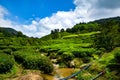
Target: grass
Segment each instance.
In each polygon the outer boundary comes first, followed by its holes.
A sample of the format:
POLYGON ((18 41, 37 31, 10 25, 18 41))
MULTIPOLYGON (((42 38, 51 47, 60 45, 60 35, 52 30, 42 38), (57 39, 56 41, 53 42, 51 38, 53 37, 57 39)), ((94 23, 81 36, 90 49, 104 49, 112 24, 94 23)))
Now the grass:
POLYGON ((90 42, 90 38, 92 37, 86 37, 86 36, 82 38, 78 38, 66 39, 60 39, 48 40, 46 44, 40 48, 43 48, 41 49, 45 48, 46 50, 46 48, 57 49, 65 50, 66 48, 66 50, 70 49, 74 49, 77 48, 75 49, 82 48, 90 48, 92 45, 93 44, 92 39, 90 42))
POLYGON ((45 48, 50 48, 57 49, 70 48, 79 48, 83 47, 86 48, 91 46, 91 43, 83 43, 79 44, 69 43, 70 44, 66 43, 61 43, 52 45, 42 47, 45 48))
POLYGON ((91 78, 92 76, 92 78, 99 74, 101 71, 105 71, 106 72, 97 79, 100 80, 120 80, 119 75, 118 77, 119 71, 117 74, 117 69, 113 71, 110 71, 108 67, 106 66, 113 62, 114 64, 114 57, 116 52, 120 50, 119 46, 118 48, 116 48, 112 51, 108 53, 104 53, 101 58, 98 58, 94 60, 91 60, 92 65, 87 71, 87 72, 87 74, 86 74, 86 72, 82 73, 82 75, 80 75, 77 77, 81 79, 77 79, 80 80, 82 79, 80 78, 82 78, 86 80, 90 80, 91 78), (87 76, 88 73, 89 75, 88 74, 87 76))
POLYGON ((100 33, 99 31, 95 32, 92 32, 80 34, 75 34, 64 36, 63 35, 63 39, 69 38, 73 38, 83 36, 88 36, 100 33))
POLYGON ((11 71, 5 74, 0 74, 0 80, 3 80, 8 78, 12 78, 16 77, 21 70, 23 68, 19 67, 21 66, 19 65, 16 63, 15 63, 11 70, 9 70, 11 71))

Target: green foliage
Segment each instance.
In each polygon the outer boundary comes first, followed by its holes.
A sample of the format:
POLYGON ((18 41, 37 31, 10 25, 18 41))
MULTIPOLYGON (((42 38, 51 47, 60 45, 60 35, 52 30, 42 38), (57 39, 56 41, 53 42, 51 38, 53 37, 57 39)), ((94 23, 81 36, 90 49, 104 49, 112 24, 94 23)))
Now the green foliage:
MULTIPOLYGON (((8 28, 0 27, 0 33, 2 33, 2 37, 28 37, 24 35, 23 36, 22 32, 18 31, 20 32, 18 32, 15 30, 11 28, 8 28)), ((1 36, 0 35, 0 37, 1 37, 1 36)))
POLYGON ((23 32, 18 31, 16 35, 18 37, 28 37, 22 33, 23 32))
POLYGON ((4 53, 5 54, 0 54, 0 69, 1 73, 5 73, 9 71, 12 67, 14 63, 14 59, 10 56, 14 56, 16 62, 21 63, 24 68, 31 69, 35 69, 40 70, 45 73, 51 73, 53 70, 53 66, 51 62, 47 57, 51 59, 55 59, 57 64, 58 64, 63 67, 68 67, 72 66, 70 64, 72 61, 75 62, 75 67, 80 67, 80 64, 87 63, 90 61, 93 61, 93 66, 89 69, 91 70, 88 71, 92 73, 87 73, 78 76, 79 80, 83 79, 87 80, 91 78, 91 75, 95 75, 100 71, 107 67, 108 68, 107 73, 99 80, 110 79, 115 79, 117 80, 116 76, 119 77, 119 71, 120 64, 119 66, 120 60, 119 61, 120 55, 120 50, 116 50, 112 52, 108 53, 102 53, 106 51, 104 50, 110 51, 116 47, 120 46, 120 22, 118 18, 117 21, 112 20, 105 21, 107 20, 91 22, 87 23, 81 23, 77 24, 72 28, 67 28, 66 30, 62 29, 60 30, 58 29, 52 30, 50 35, 47 35, 39 39, 40 38, 27 37, 20 32, 17 32, 11 29, 7 28, 7 30, 3 29, 0 28, 0 53, 4 53), (2 63, 6 65, 3 67, 2 63), (44 56, 40 55, 41 52, 44 56), (96 58, 94 57, 97 56, 96 58))
POLYGON ((80 34, 73 34, 65 36, 63 36, 64 39, 75 38, 80 38, 85 36, 89 36, 100 33, 99 31, 95 32, 92 32, 80 34))
POLYGON ((51 73, 53 70, 53 66, 50 60, 46 57, 45 56, 41 56, 40 53, 35 52, 34 50, 29 49, 23 50, 25 49, 17 51, 14 53, 15 59, 15 60, 19 62, 20 64, 21 62, 23 66, 28 69, 37 69, 43 71, 45 73, 51 73))
POLYGON ((65 32, 61 32, 53 33, 49 35, 47 35, 39 39, 43 41, 44 40, 49 40, 62 38, 64 36, 72 34, 67 32, 63 31, 65 32))
POLYGON ((71 61, 74 57, 74 55, 72 53, 68 52, 64 52, 61 56, 62 58, 63 63, 64 62, 71 61))
POLYGON ((12 52, 12 50, 10 49, 4 49, 3 52, 7 54, 11 54, 12 52))
POLYGON ((77 78, 77 80, 88 80, 92 79, 92 75, 86 71, 82 72, 85 74, 79 74, 77 78))
POLYGON ((44 72, 45 73, 51 73, 53 71, 53 67, 52 64, 48 58, 44 56, 36 55, 29 55, 31 56, 27 56, 24 61, 23 64, 24 67, 28 69, 38 69, 44 72))
POLYGON ((120 29, 119 25, 120 27, 120 25, 117 21, 113 20, 108 20, 106 23, 105 21, 103 25, 102 23, 100 27, 101 33, 96 35, 96 37, 94 41, 95 41, 95 46, 98 48, 104 48, 108 51, 110 51, 115 48, 115 47, 120 46, 120 42, 119 44, 120 38, 120 34, 119 36, 120 32, 119 29, 120 29))
POLYGON ((5 54, 1 53, 0 56, 0 73, 5 73, 9 71, 10 71, 14 64, 14 60, 12 56, 5 54))
POLYGON ((65 30, 63 28, 59 31, 61 32, 65 32, 65 30))
POLYGON ((86 56, 88 57, 83 57, 82 60, 85 64, 86 63, 90 62, 90 57, 86 56))
POLYGON ((40 60, 39 58, 38 68, 45 73, 51 73, 53 70, 53 66, 51 62, 47 57, 43 56, 41 56, 40 60))
POLYGON ((99 27, 100 26, 96 23, 92 22, 88 23, 81 23, 77 24, 72 28, 71 29, 69 28, 66 30, 67 32, 72 33, 79 33, 77 34, 82 33, 83 33, 95 31, 98 31, 99 27))
POLYGON ((110 60, 108 65, 107 66, 110 70, 115 71, 116 69, 118 73, 120 71, 119 66, 120 68, 120 48, 119 48, 113 51, 114 57, 114 58, 110 60))
POLYGON ((19 68, 18 64, 15 63, 11 69, 10 72, 8 72, 4 74, 0 74, 0 80, 5 80, 9 79, 13 77, 16 77, 18 72, 21 71, 20 66, 19 68))
POLYGON ((75 57, 74 56, 71 52, 64 52, 63 54, 59 55, 58 56, 58 62, 61 68, 62 67, 72 67, 71 62, 75 57))
POLYGON ((79 48, 81 49, 73 50, 72 52, 75 56, 76 57, 81 57, 79 58, 87 57, 91 57, 92 55, 96 50, 93 48, 79 48))
POLYGON ((15 52, 14 53, 15 60, 18 62, 23 63, 26 56, 30 54, 31 54, 31 49, 30 51, 28 50, 21 49, 23 50, 19 50, 15 52))
POLYGON ((57 53, 57 55, 61 55, 66 51, 64 50, 59 50, 57 53))
POLYGON ((120 49, 116 51, 115 54, 115 61, 118 63, 120 63, 120 49))

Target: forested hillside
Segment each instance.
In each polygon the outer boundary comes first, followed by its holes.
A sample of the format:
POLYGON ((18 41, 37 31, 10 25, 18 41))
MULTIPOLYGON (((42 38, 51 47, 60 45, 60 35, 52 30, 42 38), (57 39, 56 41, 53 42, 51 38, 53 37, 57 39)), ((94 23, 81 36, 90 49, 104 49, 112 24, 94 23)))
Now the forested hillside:
POLYGON ((120 59, 119 61, 120 55, 120 17, 114 17, 116 18, 111 18, 96 20, 92 22, 85 23, 81 23, 77 24, 71 28, 63 29, 59 29, 51 30, 51 34, 45 36, 41 38, 37 38, 29 37, 25 36, 23 33, 10 28, 5 28, 1 27, 0 30, 0 79, 8 79, 13 80, 14 76, 18 74, 22 74, 27 70, 34 70, 41 71, 41 74, 52 74, 53 76, 57 74, 60 75, 60 74, 55 72, 55 65, 57 65, 59 69, 64 68, 68 68, 73 69, 73 73, 77 72, 78 71, 88 64, 91 63, 91 65, 89 69, 80 74, 75 78, 72 79, 79 80, 96 80, 91 78, 93 78, 101 72, 105 72, 97 79, 100 80, 119 80, 120 78, 120 59))
POLYGON ((8 28, 0 27, 0 37, 28 37, 25 35, 23 35, 23 33, 19 31, 17 31, 11 28, 8 28))

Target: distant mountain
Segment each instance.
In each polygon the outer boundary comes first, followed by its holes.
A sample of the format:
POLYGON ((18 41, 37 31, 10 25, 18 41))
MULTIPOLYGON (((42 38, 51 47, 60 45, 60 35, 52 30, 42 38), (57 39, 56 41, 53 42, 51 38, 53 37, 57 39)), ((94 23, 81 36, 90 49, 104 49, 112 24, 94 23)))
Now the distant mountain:
POLYGON ((8 28, 0 27, 0 32, 7 32, 13 34, 17 34, 17 31, 11 28, 8 28))
POLYGON ((10 28, 0 27, 0 33, 1 35, 0 36, 7 37, 28 37, 25 35, 23 35, 23 33, 19 31, 17 31, 14 29, 10 28))
POLYGON ((101 19, 93 21, 94 22, 101 24, 102 24, 110 20, 115 20, 115 21, 120 23, 120 16, 116 17, 114 17, 101 19))

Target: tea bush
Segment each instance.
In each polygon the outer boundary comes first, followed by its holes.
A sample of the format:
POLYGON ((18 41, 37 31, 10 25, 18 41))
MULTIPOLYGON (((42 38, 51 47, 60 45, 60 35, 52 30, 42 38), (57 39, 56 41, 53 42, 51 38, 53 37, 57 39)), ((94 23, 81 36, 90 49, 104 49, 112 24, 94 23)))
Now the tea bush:
POLYGON ((62 57, 62 61, 66 62, 67 61, 71 61, 74 57, 75 56, 71 53, 69 52, 65 52, 60 56, 62 57))
POLYGON ((43 71, 45 73, 51 73, 53 70, 53 66, 51 62, 47 57, 39 55, 41 54, 36 52, 33 50, 27 49, 25 50, 21 50, 14 53, 16 61, 20 62, 21 64, 22 62, 23 67, 29 69, 37 69, 43 71))
POLYGON ((120 48, 119 50, 115 52, 115 59, 117 63, 120 63, 120 48))
POLYGON ((15 54, 13 54, 15 58, 16 61, 20 63, 24 63, 22 62, 24 61, 26 56, 30 54, 31 51, 25 50, 19 50, 15 52, 13 53, 15 54))
POLYGON ((14 63, 14 60, 12 56, 2 53, 0 55, 0 73, 5 73, 9 71, 11 71, 9 70, 13 67, 14 63))
POLYGON ((93 48, 81 48, 77 49, 72 51, 72 52, 75 56, 76 57, 82 58, 85 57, 89 57, 87 56, 91 57, 94 52, 95 52, 97 51, 93 48))
POLYGON ((59 50, 57 53, 57 55, 61 55, 66 51, 62 50, 59 50))
POLYGON ((110 59, 112 60, 108 62, 110 63, 106 66, 109 67, 110 70, 114 71, 115 70, 119 72, 120 72, 120 67, 119 69, 120 65, 120 49, 117 50, 117 48, 115 52, 114 50, 114 59, 110 59))
POLYGON ((11 54, 12 50, 10 49, 4 49, 4 51, 3 49, 4 53, 9 54, 11 54))

